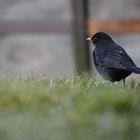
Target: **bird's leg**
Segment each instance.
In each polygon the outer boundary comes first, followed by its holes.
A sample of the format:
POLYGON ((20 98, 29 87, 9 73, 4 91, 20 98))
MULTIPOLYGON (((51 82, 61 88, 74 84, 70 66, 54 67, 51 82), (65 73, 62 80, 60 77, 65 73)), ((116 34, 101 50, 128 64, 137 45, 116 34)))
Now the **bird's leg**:
POLYGON ((133 78, 131 81, 131 88, 134 88, 135 87, 135 83, 133 78))
POLYGON ((127 86, 125 84, 125 77, 123 80, 123 86, 127 86))

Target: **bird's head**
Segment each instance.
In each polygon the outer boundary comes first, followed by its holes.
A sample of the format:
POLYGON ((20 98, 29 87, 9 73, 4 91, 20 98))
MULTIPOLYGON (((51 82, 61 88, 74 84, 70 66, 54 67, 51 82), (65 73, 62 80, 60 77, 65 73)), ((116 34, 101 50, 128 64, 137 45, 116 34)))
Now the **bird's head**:
POLYGON ((110 36, 103 32, 99 32, 95 34, 90 38, 87 38, 87 40, 91 40, 92 42, 95 46, 99 44, 100 44, 110 41, 112 42, 113 41, 111 37, 110 36))

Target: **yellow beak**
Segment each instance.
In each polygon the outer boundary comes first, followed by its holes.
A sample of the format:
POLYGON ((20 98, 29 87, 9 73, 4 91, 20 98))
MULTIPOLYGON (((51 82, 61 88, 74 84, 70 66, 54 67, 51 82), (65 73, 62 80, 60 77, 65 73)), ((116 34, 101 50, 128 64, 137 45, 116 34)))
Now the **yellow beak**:
POLYGON ((87 38, 85 39, 87 40, 91 40, 91 38, 89 37, 87 38))

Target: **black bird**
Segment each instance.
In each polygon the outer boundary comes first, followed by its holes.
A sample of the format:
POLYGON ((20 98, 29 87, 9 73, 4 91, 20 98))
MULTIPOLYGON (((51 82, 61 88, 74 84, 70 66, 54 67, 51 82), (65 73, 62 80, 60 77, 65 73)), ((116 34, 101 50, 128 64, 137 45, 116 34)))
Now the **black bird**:
POLYGON ((93 57, 95 66, 100 75, 106 80, 112 81, 113 82, 123 80, 125 84, 125 78, 129 75, 134 72, 135 73, 140 74, 140 68, 137 67, 134 63, 130 57, 125 51, 122 47, 115 43, 110 36, 103 32, 99 32, 95 34, 90 38, 87 38, 87 40, 91 40, 95 47, 94 51, 93 52, 93 57))

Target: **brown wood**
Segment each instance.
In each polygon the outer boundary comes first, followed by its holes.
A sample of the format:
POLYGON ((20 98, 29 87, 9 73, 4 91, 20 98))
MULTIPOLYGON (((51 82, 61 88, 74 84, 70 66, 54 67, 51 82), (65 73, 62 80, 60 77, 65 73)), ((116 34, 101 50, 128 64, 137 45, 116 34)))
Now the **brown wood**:
POLYGON ((88 27, 88 34, 92 35, 93 34, 96 32, 102 31, 106 32, 115 33, 140 33, 140 19, 115 19, 101 20, 97 20, 89 19, 87 23, 88 27))
MULTIPOLYGON (((72 31, 72 27, 70 23, 61 22, 55 23, 57 22, 49 22, 41 21, 39 22, 0 22, 0 33, 27 33, 25 32, 34 33, 41 33, 54 32, 56 33, 70 32, 72 31)), ((87 22, 88 30, 88 34, 93 34, 96 32, 101 31, 113 33, 140 33, 140 19, 115 19, 99 20, 95 20, 90 18, 87 22)))
POLYGON ((88 12, 88 0, 72 0, 72 4, 73 10, 72 8, 73 14, 73 26, 72 30, 73 36, 73 44, 75 59, 76 70, 77 74, 80 74, 84 72, 89 72, 90 70, 90 52, 89 43, 90 42, 86 41, 87 34, 87 26, 88 12))
POLYGON ((0 33, 9 33, 7 34, 12 33, 46 33, 50 32, 55 33, 53 32, 57 33, 58 31, 58 33, 69 32, 72 30, 71 24, 70 24, 63 22, 62 23, 58 22, 47 22, 43 21, 45 22, 39 21, 41 22, 0 22, 0 33))

